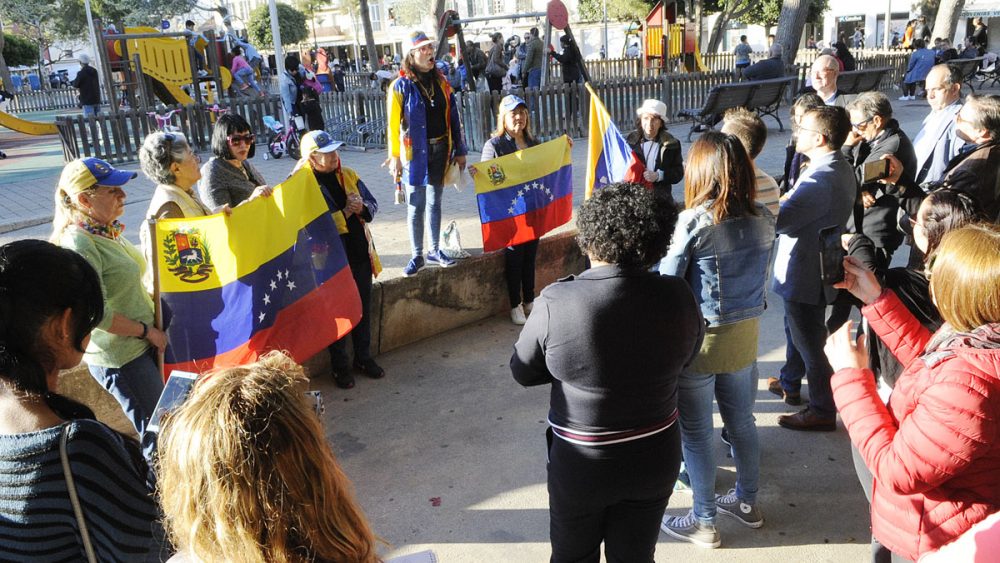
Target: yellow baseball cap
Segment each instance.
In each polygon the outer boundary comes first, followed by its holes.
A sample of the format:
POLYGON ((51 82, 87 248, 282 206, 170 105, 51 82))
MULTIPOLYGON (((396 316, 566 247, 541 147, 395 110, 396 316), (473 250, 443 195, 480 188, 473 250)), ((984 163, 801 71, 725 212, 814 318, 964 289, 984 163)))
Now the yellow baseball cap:
POLYGON ((107 186, 122 186, 138 176, 136 172, 120 170, 116 169, 104 160, 93 157, 73 160, 64 167, 57 186, 69 195, 75 195, 96 185, 107 186))

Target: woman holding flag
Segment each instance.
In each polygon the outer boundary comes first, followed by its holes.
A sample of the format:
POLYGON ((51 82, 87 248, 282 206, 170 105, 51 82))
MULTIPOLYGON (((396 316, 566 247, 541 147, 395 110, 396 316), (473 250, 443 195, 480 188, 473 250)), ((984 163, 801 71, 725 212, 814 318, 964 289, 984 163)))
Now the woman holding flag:
MULTIPOLYGON (((163 379, 155 358, 156 351, 166 348, 167 335, 154 326, 154 305, 142 284, 146 262, 141 252, 123 236, 124 226, 118 220, 123 213, 126 196, 123 186, 137 176, 135 172, 116 170, 103 160, 91 157, 72 161, 63 170, 56 189, 52 242, 81 254, 98 272, 105 301, 103 317, 94 330, 84 358, 92 375, 118 402, 141 437, 163 389, 163 379)), ((144 449, 147 459, 151 458, 153 443, 146 443, 144 449)))
MULTIPOLYGON (((517 325, 523 325, 533 306, 536 256, 540 240, 536 239, 531 241, 504 248, 505 266, 505 277, 511 308, 511 321, 517 325)), ((492 136, 483 147, 481 161, 486 161, 537 145, 539 143, 529 132, 529 114, 525 100, 515 95, 507 95, 500 102, 496 128, 492 136)))
POLYGON ((651 185, 656 195, 673 203, 672 185, 682 180, 684 173, 680 141, 668 132, 665 125, 667 109, 663 102, 647 98, 636 111, 637 118, 634 129, 626 138, 627 143, 645 168, 642 179, 647 185, 651 185))

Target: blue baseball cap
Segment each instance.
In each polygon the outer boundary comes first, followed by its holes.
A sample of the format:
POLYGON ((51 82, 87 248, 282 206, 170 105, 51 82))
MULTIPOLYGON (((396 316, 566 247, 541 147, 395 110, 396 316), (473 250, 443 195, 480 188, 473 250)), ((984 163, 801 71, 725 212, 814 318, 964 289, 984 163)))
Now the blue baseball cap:
POLYGON ((519 106, 527 106, 526 102, 520 97, 516 95, 510 94, 502 99, 499 106, 502 112, 511 112, 519 106))
POLYGON ((116 169, 104 160, 94 157, 88 157, 70 162, 63 169, 58 185, 69 195, 73 195, 89 189, 95 185, 116 187, 121 186, 138 176, 136 172, 120 170, 116 169))
POLYGON ((307 158, 311 154, 315 152, 325 153, 329 153, 338 149, 343 143, 339 141, 335 141, 326 131, 318 130, 308 132, 303 137, 300 144, 300 151, 303 158, 307 158))

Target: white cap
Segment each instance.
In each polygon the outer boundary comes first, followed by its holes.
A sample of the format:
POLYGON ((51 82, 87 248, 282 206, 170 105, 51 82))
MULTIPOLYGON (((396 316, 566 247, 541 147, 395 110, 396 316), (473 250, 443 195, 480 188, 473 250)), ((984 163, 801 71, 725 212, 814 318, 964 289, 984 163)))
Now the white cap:
POLYGON ((667 121, 666 116, 667 110, 666 105, 661 101, 652 99, 648 99, 643 101, 642 105, 636 110, 636 115, 640 117, 644 114, 652 114, 658 116, 661 120, 665 122, 667 121))

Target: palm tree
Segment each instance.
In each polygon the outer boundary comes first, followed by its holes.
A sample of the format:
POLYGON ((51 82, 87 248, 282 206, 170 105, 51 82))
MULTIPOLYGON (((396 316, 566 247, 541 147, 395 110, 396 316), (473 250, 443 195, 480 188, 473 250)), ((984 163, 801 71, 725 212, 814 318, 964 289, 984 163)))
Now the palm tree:
POLYGON ((373 71, 379 68, 377 63, 379 56, 376 50, 372 27, 368 0, 359 0, 359 9, 363 27, 371 70, 373 71))

